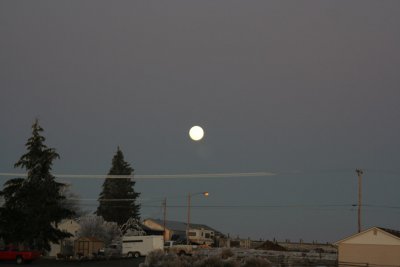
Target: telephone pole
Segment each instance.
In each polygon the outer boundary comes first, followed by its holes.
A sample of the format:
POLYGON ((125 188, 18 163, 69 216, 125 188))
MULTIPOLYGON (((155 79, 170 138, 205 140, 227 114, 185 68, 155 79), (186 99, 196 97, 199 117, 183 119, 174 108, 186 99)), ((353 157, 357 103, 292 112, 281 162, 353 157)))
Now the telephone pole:
POLYGON ((360 234, 361 230, 361 208, 362 202, 361 204, 362 196, 362 179, 363 171, 360 169, 356 169, 356 172, 358 176, 358 231, 360 234))
POLYGON ((190 243, 189 239, 190 225, 190 213, 191 199, 191 195, 189 192, 188 197, 188 204, 187 221, 186 238, 186 242, 188 246, 190 243))
POLYGON ((166 212, 167 206, 167 198, 164 198, 163 205, 163 233, 164 241, 166 241, 166 222, 167 210, 166 212))

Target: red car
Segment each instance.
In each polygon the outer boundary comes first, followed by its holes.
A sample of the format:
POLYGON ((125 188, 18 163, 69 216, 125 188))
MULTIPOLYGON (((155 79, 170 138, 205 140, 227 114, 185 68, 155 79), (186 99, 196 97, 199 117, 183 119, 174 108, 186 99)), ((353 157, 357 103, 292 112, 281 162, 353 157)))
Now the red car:
POLYGON ((18 264, 21 264, 25 262, 30 262, 36 259, 40 258, 41 253, 39 251, 27 250, 19 250, 18 247, 10 246, 8 246, 3 249, 0 249, 0 261, 14 261, 18 264))

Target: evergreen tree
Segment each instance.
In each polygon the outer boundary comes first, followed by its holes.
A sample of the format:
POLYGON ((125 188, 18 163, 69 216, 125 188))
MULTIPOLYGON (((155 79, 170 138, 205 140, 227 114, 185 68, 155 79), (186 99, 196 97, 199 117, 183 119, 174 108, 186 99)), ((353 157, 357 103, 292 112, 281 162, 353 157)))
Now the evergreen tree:
POLYGON ((50 250, 50 242, 57 243, 62 239, 71 235, 56 228, 56 225, 63 219, 72 216, 74 213, 63 205, 65 198, 61 193, 61 189, 66 185, 55 181, 55 177, 50 172, 54 160, 60 157, 53 148, 49 148, 44 144, 45 138, 41 135, 42 129, 36 120, 32 127, 32 135, 26 143, 27 151, 14 166, 26 169, 27 173, 27 178, 17 178, 8 180, 5 184, 3 189, 0 193, 5 202, 0 211, 0 234, 7 243, 21 243, 28 246, 43 250, 50 250))
MULTIPOLYGON (((133 218, 140 219, 140 205, 136 204, 136 200, 140 193, 136 193, 134 190, 135 181, 130 178, 106 178, 103 184, 103 188, 99 198, 99 206, 96 213, 107 221, 116 222, 120 225, 124 224, 128 219, 133 218)), ((124 159, 124 155, 118 146, 117 151, 112 160, 112 166, 108 174, 109 175, 132 175, 134 170, 124 159)))

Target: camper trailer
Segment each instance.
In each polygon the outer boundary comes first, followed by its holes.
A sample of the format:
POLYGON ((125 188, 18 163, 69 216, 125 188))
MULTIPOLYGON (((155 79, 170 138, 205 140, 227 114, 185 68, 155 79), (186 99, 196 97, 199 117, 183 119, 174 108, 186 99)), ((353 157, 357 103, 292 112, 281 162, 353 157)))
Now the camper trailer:
POLYGON ((146 256, 150 252, 158 249, 163 250, 164 244, 163 236, 153 235, 147 236, 122 236, 122 255, 128 257, 132 257, 136 258, 140 256, 146 256))
POLYGON ((191 243, 199 245, 206 245, 211 246, 214 242, 214 238, 215 236, 214 231, 206 229, 200 228, 202 229, 190 229, 189 234, 189 239, 191 243))

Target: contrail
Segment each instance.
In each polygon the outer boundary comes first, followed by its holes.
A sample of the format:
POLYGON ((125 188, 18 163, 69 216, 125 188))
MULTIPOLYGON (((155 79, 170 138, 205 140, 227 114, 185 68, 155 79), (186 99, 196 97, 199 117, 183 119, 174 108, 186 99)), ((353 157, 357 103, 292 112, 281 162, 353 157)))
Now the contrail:
MULTIPOLYGON (((234 172, 232 173, 207 173, 185 174, 161 174, 139 175, 100 175, 90 174, 86 175, 78 174, 52 174, 57 178, 62 178, 85 179, 103 179, 107 178, 116 179, 120 179, 133 178, 137 180, 160 179, 190 179, 213 178, 225 178, 248 177, 257 177, 272 176, 277 175, 277 173, 269 172, 252 172, 242 173, 234 172)), ((0 176, 17 177, 27 177, 27 173, 0 173, 0 176)))

